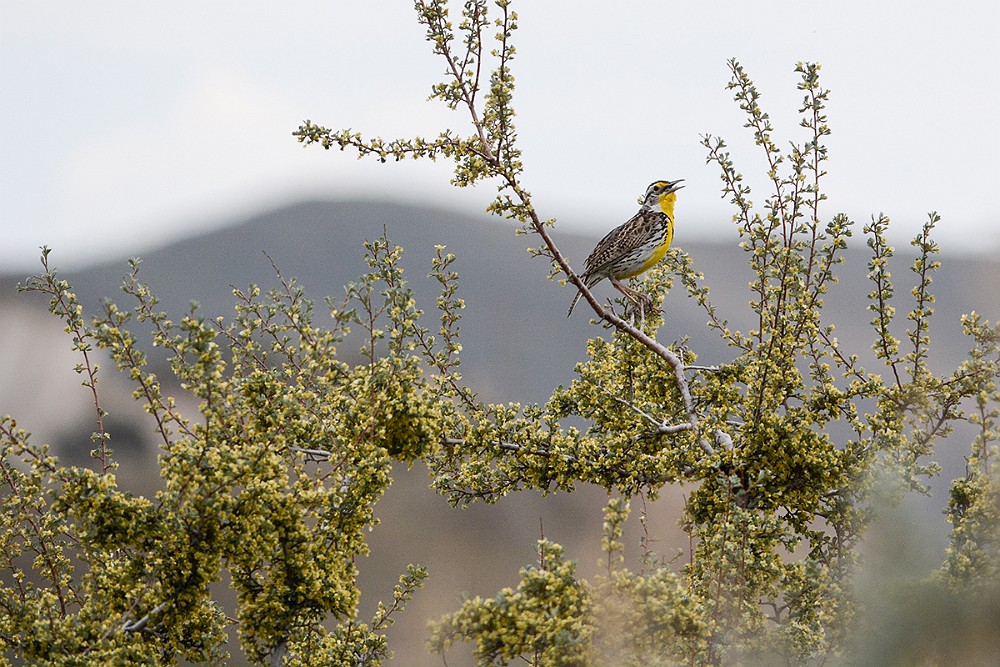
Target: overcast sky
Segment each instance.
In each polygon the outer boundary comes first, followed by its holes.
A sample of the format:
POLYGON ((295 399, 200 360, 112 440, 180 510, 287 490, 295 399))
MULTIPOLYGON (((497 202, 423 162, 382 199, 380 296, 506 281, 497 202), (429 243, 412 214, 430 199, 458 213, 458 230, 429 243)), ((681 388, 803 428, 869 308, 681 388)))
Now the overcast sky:
MULTIPOLYGON (((425 98, 444 67, 429 50, 408 0, 250 1, 0 0, 0 269, 32 269, 41 243, 53 246, 64 264, 140 254, 152 246, 303 197, 374 197, 435 203, 466 211, 482 210, 493 195, 492 186, 462 193, 448 186, 448 164, 358 162, 350 154, 302 148, 290 136, 302 119, 379 134, 386 138, 465 128, 465 118, 425 98)), ((727 90, 727 57, 739 58, 757 82, 781 143, 805 138, 797 124, 796 60, 818 60, 831 95, 827 216, 843 210, 862 223, 881 210, 895 220, 897 243, 914 234, 932 208, 944 216, 939 237, 946 250, 995 251, 1000 244, 996 208, 1000 153, 999 4, 994 2, 765 1, 623 2, 524 0, 514 4, 521 18, 515 67, 519 135, 527 164, 526 184, 543 216, 597 237, 633 213, 636 199, 654 178, 687 178, 678 207, 678 240, 732 234, 731 208, 719 197, 718 170, 706 164, 700 134, 726 136, 744 173, 760 173, 762 164, 727 90)))

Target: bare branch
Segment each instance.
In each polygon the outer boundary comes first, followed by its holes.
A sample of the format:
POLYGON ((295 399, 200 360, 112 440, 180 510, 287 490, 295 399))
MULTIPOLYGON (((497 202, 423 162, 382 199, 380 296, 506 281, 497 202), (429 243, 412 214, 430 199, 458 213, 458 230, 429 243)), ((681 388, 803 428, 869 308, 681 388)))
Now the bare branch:
POLYGON ((167 603, 164 601, 155 607, 148 613, 140 619, 136 621, 126 621, 122 628, 125 633, 132 633, 142 631, 148 624, 152 616, 154 616, 162 612, 165 608, 167 603))

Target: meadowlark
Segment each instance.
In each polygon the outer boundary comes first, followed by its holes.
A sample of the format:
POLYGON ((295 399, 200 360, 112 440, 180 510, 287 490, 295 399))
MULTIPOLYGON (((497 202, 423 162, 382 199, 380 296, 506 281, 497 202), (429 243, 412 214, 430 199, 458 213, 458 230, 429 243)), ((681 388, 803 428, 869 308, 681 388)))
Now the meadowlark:
MULTIPOLYGON (((639 275, 653 267, 664 255, 672 242, 674 225, 674 208, 678 190, 683 187, 681 179, 674 181, 658 180, 648 186, 639 211, 630 219, 607 234, 596 246, 586 261, 585 270, 581 278, 589 289, 605 278, 610 279, 612 285, 628 298, 640 306, 649 302, 649 298, 625 286, 620 280, 639 275)), ((569 309, 568 318, 583 293, 578 291, 569 309)))

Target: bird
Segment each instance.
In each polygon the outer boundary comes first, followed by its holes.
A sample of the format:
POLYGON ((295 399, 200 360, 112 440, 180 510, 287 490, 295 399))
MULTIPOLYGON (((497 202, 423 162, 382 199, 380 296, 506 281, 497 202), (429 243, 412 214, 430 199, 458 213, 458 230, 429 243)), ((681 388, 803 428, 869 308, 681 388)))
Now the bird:
MULTIPOLYGON (((625 286, 620 280, 639 275, 653 267, 664 255, 672 243, 674 228, 674 208, 677 196, 676 192, 685 186, 679 184, 685 179, 674 180, 656 180, 648 186, 639 211, 630 219, 610 232, 599 242, 586 260, 584 273, 580 277, 588 289, 606 278, 624 295, 641 306, 643 302, 649 303, 649 298, 625 286)), ((582 294, 580 290, 573 299, 567 317, 571 315, 582 294)))

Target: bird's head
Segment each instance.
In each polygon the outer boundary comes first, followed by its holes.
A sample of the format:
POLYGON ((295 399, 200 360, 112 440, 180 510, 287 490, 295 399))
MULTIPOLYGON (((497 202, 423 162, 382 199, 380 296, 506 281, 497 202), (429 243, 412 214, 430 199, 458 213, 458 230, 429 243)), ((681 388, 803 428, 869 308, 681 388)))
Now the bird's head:
POLYGON ((679 179, 674 181, 660 180, 654 182, 649 185, 641 202, 643 206, 655 208, 661 204, 661 198, 674 193, 678 190, 684 187, 681 183, 684 179, 679 179))

